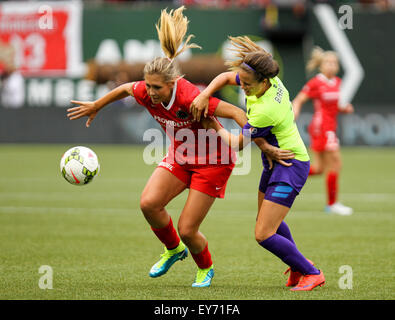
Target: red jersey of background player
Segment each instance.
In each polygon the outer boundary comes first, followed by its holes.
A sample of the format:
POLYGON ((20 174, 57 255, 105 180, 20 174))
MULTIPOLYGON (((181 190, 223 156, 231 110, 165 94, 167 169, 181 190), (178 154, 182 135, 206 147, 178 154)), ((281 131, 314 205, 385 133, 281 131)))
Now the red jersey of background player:
MULTIPOLYGON (((214 165, 223 164, 228 165, 234 162, 235 153, 222 140, 215 132, 207 132, 200 122, 194 122, 193 117, 190 112, 190 106, 194 99, 200 92, 198 88, 184 78, 179 78, 175 83, 171 99, 168 105, 161 104, 153 104, 150 97, 147 93, 145 81, 139 81, 134 83, 132 88, 134 97, 138 103, 146 108, 157 122, 161 125, 170 139, 171 145, 169 149, 168 156, 172 156, 175 150, 175 159, 179 164, 202 165, 214 165), (203 138, 202 134, 206 134, 207 138, 203 138)), ((210 96, 208 116, 213 116, 216 108, 220 100, 210 96)))
POLYGON ((329 79, 320 73, 308 81, 301 91, 313 100, 314 110, 314 114, 309 129, 312 134, 317 135, 330 131, 336 132, 337 124, 338 103, 340 92, 341 79, 338 77, 334 77, 329 79))

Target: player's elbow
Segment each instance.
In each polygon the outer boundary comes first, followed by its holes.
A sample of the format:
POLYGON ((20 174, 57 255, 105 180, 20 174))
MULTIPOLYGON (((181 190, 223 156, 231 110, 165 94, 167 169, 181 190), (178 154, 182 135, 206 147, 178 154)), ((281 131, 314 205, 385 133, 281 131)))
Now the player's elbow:
POLYGON ((241 109, 237 107, 233 107, 235 108, 232 108, 231 118, 241 127, 244 127, 248 120, 244 111, 241 109))

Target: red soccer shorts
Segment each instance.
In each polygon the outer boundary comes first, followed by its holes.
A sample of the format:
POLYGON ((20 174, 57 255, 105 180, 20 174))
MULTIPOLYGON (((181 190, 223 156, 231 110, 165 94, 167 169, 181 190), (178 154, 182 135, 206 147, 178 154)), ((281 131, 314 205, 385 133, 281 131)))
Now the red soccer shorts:
POLYGON ((334 151, 339 149, 339 140, 334 131, 326 131, 319 134, 312 134, 310 131, 310 147, 313 151, 317 152, 330 151, 334 151))
POLYGON ((167 170, 186 184, 188 188, 196 190, 216 198, 224 198, 227 182, 235 165, 231 163, 227 165, 203 165, 199 166, 195 165, 179 165, 176 161, 172 161, 166 156, 158 166, 167 170))

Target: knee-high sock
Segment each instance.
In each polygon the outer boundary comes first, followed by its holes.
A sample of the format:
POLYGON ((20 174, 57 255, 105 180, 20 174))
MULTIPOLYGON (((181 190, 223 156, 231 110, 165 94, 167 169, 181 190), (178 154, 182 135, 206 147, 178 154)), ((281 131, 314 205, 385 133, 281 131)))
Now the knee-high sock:
POLYGON ((201 269, 205 269, 209 268, 212 264, 211 254, 208 249, 208 242, 202 252, 195 254, 191 252, 191 254, 198 267, 201 269))
POLYGON ((338 185, 338 173, 333 171, 328 173, 326 178, 327 194, 327 204, 330 205, 334 204, 335 203, 337 199, 338 185))
POLYGON ((172 249, 176 248, 179 244, 180 243, 180 239, 173 225, 171 217, 168 225, 163 228, 155 228, 151 227, 152 230, 161 242, 165 245, 167 249, 172 249))
POLYGON ((278 228, 276 233, 284 237, 290 241, 295 244, 294 240, 293 239, 289 228, 287 224, 286 224, 283 220, 278 228))
POLYGON ((321 272, 316 268, 303 256, 292 242, 282 236, 278 234, 274 234, 274 235, 259 243, 260 245, 275 255, 279 258, 285 263, 290 266, 292 270, 296 270, 300 272, 305 275, 308 274, 318 274, 321 272))

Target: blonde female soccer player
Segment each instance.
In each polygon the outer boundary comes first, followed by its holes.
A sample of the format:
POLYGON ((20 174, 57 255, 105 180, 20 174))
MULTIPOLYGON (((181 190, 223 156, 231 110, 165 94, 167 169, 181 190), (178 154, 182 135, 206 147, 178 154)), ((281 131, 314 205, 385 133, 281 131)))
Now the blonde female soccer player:
POLYGON ((287 90, 277 75, 279 71, 279 66, 272 56, 253 42, 247 37, 229 37, 237 53, 238 60, 228 62, 232 71, 223 73, 216 77, 204 91, 194 100, 193 113, 196 115, 206 109, 209 96, 226 85, 240 85, 246 94, 247 121, 240 136, 235 136, 220 126, 216 120, 203 120, 206 127, 215 129, 220 136, 231 146, 240 149, 252 139, 260 146, 262 137, 274 146, 294 152, 295 159, 285 161, 290 163, 286 166, 277 163, 270 169, 266 156, 262 152, 262 159, 264 168, 261 177, 258 195, 258 212, 255 229, 255 238, 260 245, 275 255, 290 267, 290 275, 286 285, 291 286, 293 291, 305 291, 310 290, 325 283, 323 272, 314 267, 312 263, 303 256, 297 248, 287 225, 283 220, 288 213, 296 197, 300 192, 308 176, 310 165, 309 157, 294 120, 294 115, 287 90))
POLYGON ((315 175, 326 174, 326 187, 327 201, 326 212, 342 215, 352 215, 353 209, 344 205, 337 201, 338 195, 338 184, 339 176, 342 164, 339 140, 336 134, 338 112, 347 113, 351 113, 355 110, 352 105, 339 106, 340 87, 341 79, 335 75, 339 72, 339 63, 336 53, 332 51, 324 51, 317 46, 312 52, 311 57, 307 65, 308 72, 312 72, 318 69, 319 73, 308 81, 292 102, 296 119, 297 119, 303 106, 309 99, 313 99, 314 109, 314 113, 309 127, 310 145, 314 161, 310 169, 309 175, 315 175))
MULTIPOLYGON (((141 210, 155 235, 166 246, 160 260, 150 269, 149 276, 154 278, 164 275, 176 261, 184 259, 188 253, 187 247, 199 269, 192 287, 205 287, 210 286, 214 273, 213 264, 206 237, 198 229, 216 198, 223 198, 228 180, 234 167, 234 152, 226 145, 221 143, 221 138, 214 134, 198 142, 199 130, 205 130, 201 123, 193 121, 190 106, 193 100, 200 92, 198 88, 182 77, 174 59, 186 49, 199 47, 190 42, 192 35, 186 37, 188 20, 183 14, 184 6, 169 13, 164 9, 156 26, 160 42, 166 57, 157 58, 145 65, 144 72, 144 81, 123 84, 94 102, 71 101, 80 106, 68 109, 68 117, 72 120, 87 116, 87 127, 103 107, 116 100, 132 95, 140 105, 144 106, 165 131, 171 141, 168 153, 154 171, 143 190, 140 201, 141 210), (165 207, 173 199, 189 187, 188 196, 178 222, 178 234, 165 207), (199 154, 199 150, 204 150, 203 154, 199 154), (183 135, 188 139, 184 142, 183 135), (209 144, 213 139, 215 143, 209 144)), ((244 111, 230 104, 215 98, 209 98, 208 107, 208 115, 234 119, 242 128, 247 121, 244 111)), ((276 150, 267 145, 269 150, 274 150, 273 158, 276 158, 276 150)), ((288 157, 286 150, 282 156, 288 157)))

